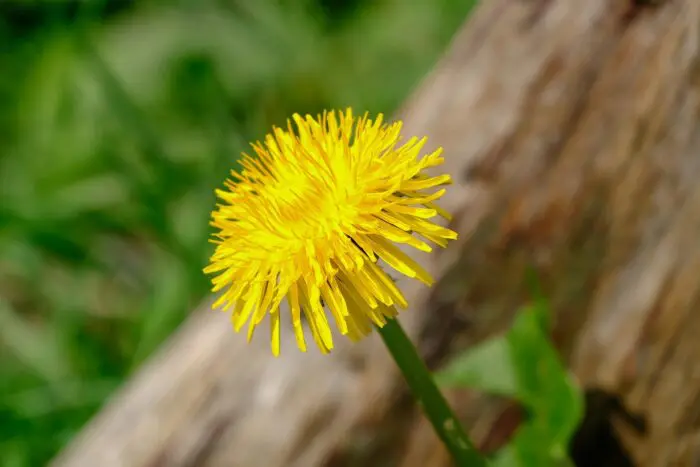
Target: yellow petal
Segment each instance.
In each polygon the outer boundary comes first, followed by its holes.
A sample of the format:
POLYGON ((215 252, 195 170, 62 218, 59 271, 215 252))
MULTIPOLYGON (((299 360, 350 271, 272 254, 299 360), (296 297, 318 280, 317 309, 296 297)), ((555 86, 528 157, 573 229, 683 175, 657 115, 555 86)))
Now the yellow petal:
POLYGON ((279 356, 280 352, 280 314, 279 309, 274 309, 270 316, 271 320, 271 348, 272 352, 275 357, 279 356))
POLYGON ((395 246, 383 239, 375 236, 371 240, 373 248, 380 258, 393 268, 405 275, 412 278, 416 278, 427 285, 432 285, 433 281, 432 277, 419 264, 402 252, 395 246))

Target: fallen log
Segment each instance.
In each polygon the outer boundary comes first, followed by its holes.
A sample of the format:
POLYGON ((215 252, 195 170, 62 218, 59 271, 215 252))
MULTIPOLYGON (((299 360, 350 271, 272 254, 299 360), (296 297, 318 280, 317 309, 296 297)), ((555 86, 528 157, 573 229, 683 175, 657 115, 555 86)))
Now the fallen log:
MULTIPOLYGON (((431 144, 445 147, 446 168, 456 181, 442 205, 456 214, 453 225, 462 235, 448 250, 428 256, 411 252, 440 280, 431 291, 405 279, 399 282, 412 306, 400 318, 434 368, 444 364, 449 356, 506 329, 517 309, 529 299, 524 272, 534 266, 555 316, 554 342, 589 395, 588 419, 574 447, 580 465, 631 465, 658 467, 700 463, 700 313, 700 183, 700 2, 689 0, 634 1, 630 0, 488 0, 478 7, 433 73, 400 112, 407 134, 428 135, 431 144), (583 459, 601 447, 597 433, 610 423, 621 447, 618 461, 583 459)), ((399 374, 375 336, 357 345, 342 344, 329 356, 294 351, 289 328, 284 332, 282 358, 271 358, 264 338, 245 345, 243 336, 232 334, 225 315, 203 310, 196 314, 56 459, 53 465, 71 467, 229 466, 252 467, 398 464, 404 467, 449 466, 449 458, 409 401, 399 374)), ((463 391, 451 391, 449 395, 482 449, 493 450, 504 444, 517 426, 520 411, 509 401, 463 391)))

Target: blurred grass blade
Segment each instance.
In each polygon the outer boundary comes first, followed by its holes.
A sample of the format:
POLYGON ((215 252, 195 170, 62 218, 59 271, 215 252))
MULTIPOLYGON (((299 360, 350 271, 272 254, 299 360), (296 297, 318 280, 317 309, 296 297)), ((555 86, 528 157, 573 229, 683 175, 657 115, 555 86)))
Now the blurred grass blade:
POLYGON ((57 412, 101 405, 118 386, 118 380, 87 381, 77 381, 48 386, 3 395, 3 401, 4 405, 12 407, 16 415, 26 419, 35 418, 50 415, 57 412), (55 396, 57 392, 69 396, 57 399, 55 396))
POLYGON ((157 165, 159 169, 169 173, 171 169, 163 142, 151 123, 145 116, 118 79, 88 39, 83 34, 79 34, 80 45, 83 52, 100 84, 111 107, 118 117, 121 124, 138 139, 144 153, 149 159, 149 163, 157 165))
POLYGON ((6 301, 0 299, 0 344, 4 345, 17 359, 35 374, 47 382, 54 382, 71 377, 73 372, 69 364, 70 360, 57 340, 51 333, 38 326, 31 325, 19 316, 6 301))
POLYGON ((187 266, 171 255, 163 253, 153 259, 153 276, 159 285, 141 312, 143 316, 136 330, 138 343, 133 351, 131 368, 132 372, 159 346, 184 318, 181 303, 186 302, 189 292, 187 266))

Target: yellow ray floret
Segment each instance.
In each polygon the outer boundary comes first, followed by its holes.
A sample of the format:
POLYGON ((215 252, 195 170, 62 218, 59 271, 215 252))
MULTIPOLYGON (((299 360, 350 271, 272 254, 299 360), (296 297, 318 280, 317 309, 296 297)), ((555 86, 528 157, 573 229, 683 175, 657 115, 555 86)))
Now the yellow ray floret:
POLYGON ((340 332, 356 341, 371 332, 373 325, 382 326, 401 309, 407 306, 404 296, 384 270, 377 263, 380 259, 400 273, 430 285, 433 279, 421 266, 402 252, 395 244, 405 244, 426 252, 432 251, 426 240, 444 247, 449 239, 456 239, 457 233, 428 221, 436 215, 449 216, 433 202, 444 194, 444 189, 434 190, 438 186, 451 183, 449 175, 427 176, 423 170, 442 164, 441 149, 419 158, 425 139, 412 138, 399 146, 401 122, 385 124, 381 114, 373 121, 366 115, 356 119, 349 110, 337 114, 332 111, 317 117, 294 115, 295 129, 289 121, 287 131, 276 127, 263 141, 252 145, 257 157, 243 155, 240 172, 233 172, 225 190, 216 190, 221 202, 212 215, 212 224, 218 231, 214 237, 216 249, 205 272, 213 275, 213 290, 221 293, 213 307, 231 311, 233 326, 237 332, 247 323, 249 339, 266 315, 270 315, 272 351, 278 356, 280 348, 280 304, 287 299, 299 349, 307 350, 301 320, 305 317, 316 345, 325 353, 333 348, 329 315, 340 332))

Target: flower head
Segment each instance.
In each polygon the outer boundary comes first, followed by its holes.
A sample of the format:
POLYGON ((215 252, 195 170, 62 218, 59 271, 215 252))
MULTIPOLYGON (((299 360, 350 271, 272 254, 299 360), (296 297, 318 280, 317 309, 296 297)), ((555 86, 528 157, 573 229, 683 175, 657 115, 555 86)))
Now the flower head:
POLYGON ((356 119, 349 108, 345 113, 328 112, 316 118, 293 115, 296 130, 289 121, 287 131, 276 127, 265 139, 252 145, 257 157, 243 154, 240 173, 232 172, 233 179, 226 182, 226 190, 216 190, 221 202, 212 215, 212 225, 218 230, 213 241, 217 246, 205 273, 213 274, 213 291, 223 291, 213 306, 231 310, 233 326, 237 332, 248 322, 248 340, 266 315, 270 314, 272 352, 278 356, 280 348, 280 303, 288 301, 298 346, 303 352, 307 349, 301 320, 304 314, 317 345, 324 354, 333 348, 329 314, 341 333, 356 341, 371 332, 373 324, 381 327, 397 313, 396 307, 406 308, 406 300, 393 281, 377 262, 381 260, 400 273, 430 285, 433 278, 394 244, 400 243, 428 252, 432 249, 424 240, 445 247, 448 239, 456 239, 457 233, 428 221, 437 214, 449 219, 447 213, 433 203, 444 194, 444 189, 430 190, 450 182, 450 175, 428 176, 423 170, 443 163, 440 149, 419 159, 425 139, 412 138, 399 146, 401 122, 385 124, 381 114, 373 121, 366 115, 356 119))

